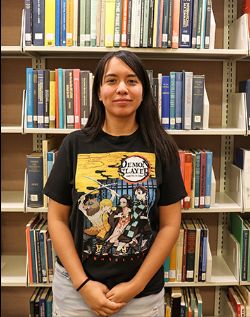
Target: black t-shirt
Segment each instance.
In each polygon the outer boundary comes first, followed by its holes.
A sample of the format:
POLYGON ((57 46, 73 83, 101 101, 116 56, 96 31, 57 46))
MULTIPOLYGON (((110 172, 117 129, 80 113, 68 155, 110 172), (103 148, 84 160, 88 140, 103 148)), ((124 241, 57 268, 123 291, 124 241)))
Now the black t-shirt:
MULTIPOLYGON (((182 178, 178 161, 171 163, 168 168, 162 163, 161 159, 147 149, 139 129, 134 133, 128 136, 112 136, 102 132, 91 142, 82 130, 73 132, 64 138, 48 180, 44 189, 46 195, 59 203, 72 206, 69 223, 76 248, 86 274, 92 279, 102 282, 110 288, 119 283, 131 280, 140 267, 158 231, 159 225, 159 216, 158 207, 174 203, 185 197, 186 193, 182 178)), ((163 268, 162 266, 145 288, 137 297, 145 296, 159 292, 164 285, 163 268)))

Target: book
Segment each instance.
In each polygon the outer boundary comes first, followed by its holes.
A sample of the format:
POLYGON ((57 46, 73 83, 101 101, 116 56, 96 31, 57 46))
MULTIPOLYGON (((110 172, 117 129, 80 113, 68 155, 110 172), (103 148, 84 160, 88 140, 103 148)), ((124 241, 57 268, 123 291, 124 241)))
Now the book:
POLYGON ((50 237, 48 237, 47 242, 47 251, 48 267, 48 278, 49 283, 52 283, 53 280, 54 268, 55 259, 54 254, 52 243, 52 241, 50 237))
POLYGON ((114 33, 114 47, 118 47, 120 46, 121 38, 120 40, 121 32, 121 26, 122 8, 122 1, 120 0, 116 0, 115 7, 115 16, 114 33))
POLYGON ((65 100, 66 120, 66 128, 71 129, 72 129, 75 127, 74 122, 74 90, 73 73, 73 69, 66 69, 65 72, 65 100))
POLYGON ((74 1, 72 0, 66 0, 66 46, 72 46, 73 44, 73 33, 74 15, 74 1))
POLYGON ((147 47, 153 47, 153 39, 154 23, 154 0, 149 0, 149 16, 148 20, 149 18, 148 27, 148 42, 147 47))
POLYGON ((58 102, 58 128, 64 128, 64 115, 65 111, 64 106, 64 96, 63 92, 64 88, 63 83, 63 70, 62 68, 58 68, 58 79, 57 84, 58 102))
POLYGON ((169 292, 165 292, 164 299, 165 313, 165 317, 171 317, 171 296, 169 292))
POLYGON ((60 46, 61 44, 61 12, 61 0, 56 0, 55 7, 55 44, 56 46, 60 46))
POLYGON ((27 206, 33 208, 38 208, 43 206, 43 192, 42 194, 43 186, 43 158, 42 153, 32 152, 34 153, 29 154, 26 156, 27 178, 28 185, 27 188, 27 206))
POLYGON ((37 98, 37 110, 38 124, 38 128, 44 128, 45 126, 45 84, 45 71, 40 69, 38 70, 37 71, 37 85, 38 89, 37 98))
POLYGON ((60 34, 61 32, 60 39, 60 45, 62 46, 66 46, 66 31, 67 13, 67 0, 61 0, 61 17, 60 34))
POLYGON ((183 72, 181 72, 177 71, 176 73, 175 71, 175 109, 176 107, 175 116, 175 127, 177 130, 181 130, 182 128, 182 104, 183 96, 182 98, 183 90, 183 72))
POLYGON ((169 276, 170 262, 170 256, 167 256, 167 257, 164 262, 164 281, 166 284, 169 280, 169 276))
POLYGON ((202 232, 201 224, 200 224, 198 219, 193 219, 193 223, 195 227, 196 231, 195 251, 194 271, 194 282, 198 282, 199 278, 198 279, 199 274, 199 270, 200 258, 202 258, 202 256, 200 256, 201 250, 202 252, 201 245, 202 237, 201 230, 202 232))
POLYGON ((47 246, 48 230, 48 226, 47 221, 45 221, 38 234, 39 236, 40 249, 41 267, 42 283, 47 283, 49 282, 48 275, 48 267, 47 250, 47 246))
POLYGON ((39 300, 39 317, 47 317, 46 308, 46 299, 48 295, 49 289, 50 288, 46 287, 42 289, 39 300))
POLYGON ((33 0, 32 9, 32 22, 33 32, 32 36, 33 40, 33 45, 36 46, 43 46, 44 44, 45 18, 44 20, 45 6, 45 0, 33 0))
POLYGON ((85 8, 85 19, 84 17, 85 25, 85 46, 91 46, 91 0, 84 0, 86 1, 85 8))
POLYGON ((244 316, 244 315, 243 310, 244 312, 243 304, 242 306, 239 298, 235 292, 233 288, 234 287, 229 287, 228 290, 228 297, 236 314, 237 317, 241 317, 244 316))
POLYGON ((187 195, 183 200, 183 208, 185 209, 189 209, 191 206, 191 197, 192 179, 192 169, 193 171, 192 162, 192 153, 189 151, 185 151, 184 168, 184 183, 187 194, 187 195))
POLYGON ((205 30, 205 34, 204 47, 205 49, 209 49, 210 45, 210 37, 211 21, 212 2, 212 0, 207 0, 206 13, 205 30))
POLYGON ((182 109, 182 113, 183 129, 191 130, 192 116, 192 96, 193 76, 193 72, 189 72, 185 71, 183 73, 183 94, 182 109))
POLYGON ((193 8, 192 25, 192 48, 196 48, 197 36, 197 27, 198 11, 198 0, 193 0, 193 8))
POLYGON ((121 25, 121 47, 126 47, 127 43, 127 33, 128 15, 128 0, 123 0, 122 3, 122 13, 121 20, 122 18, 121 25))
POLYGON ((46 299, 46 304, 45 302, 46 307, 46 311, 47 317, 52 317, 52 309, 53 295, 52 288, 49 288, 46 299))
POLYGON ((44 42, 45 46, 55 46, 55 38, 56 14, 56 1, 54 0, 45 0, 45 27, 44 42))
MULTIPOLYGON (((91 2, 90 11, 91 9, 90 18, 90 38, 91 46, 94 47, 96 46, 97 28, 96 29, 97 23, 96 19, 97 11, 97 0, 92 0, 91 2)), ((99 24, 99 21, 98 22, 99 24)))
POLYGON ((170 129, 175 129, 176 125, 176 73, 175 71, 171 71, 170 74, 170 113, 169 111, 170 117, 170 129))
POLYGON ((25 0, 25 5, 24 3, 25 11, 25 46, 31 46, 32 44, 32 7, 33 1, 31 0, 25 0))
POLYGON ((88 116, 89 116, 90 106, 90 88, 89 90, 90 84, 90 72, 87 70, 84 70, 80 71, 80 122, 81 128, 83 128, 87 122, 88 116))
POLYGON ((205 171, 206 176, 205 193, 204 206, 205 208, 209 208, 211 205, 211 188, 212 172, 213 154, 211 151, 207 150, 206 151, 206 173, 205 171))
POLYGON ((33 317, 39 316, 39 306, 35 305, 36 299, 39 298, 42 291, 42 288, 35 288, 35 289, 30 298, 29 303, 30 312, 30 316, 33 317), (38 316, 37 314, 38 312, 38 316))
POLYGON ((74 128, 76 129, 80 129, 80 69, 73 69, 73 86, 74 104, 74 128))
POLYGON ((36 128, 38 127, 38 72, 37 70, 33 70, 33 103, 33 127, 36 128))
POLYGON ((182 291, 180 287, 172 287, 171 292, 171 317, 180 317, 181 299, 182 295, 182 291))
POLYGON ((205 206, 205 202, 206 184, 206 156, 207 158, 206 153, 204 150, 200 150, 200 191, 199 204, 199 208, 204 208, 205 206))
POLYGON ((172 48, 178 48, 179 46, 179 32, 180 24, 179 26, 180 16, 180 0, 173 0, 172 22, 172 48))
POLYGON ((202 129, 203 125, 203 121, 204 93, 204 88, 205 76, 203 75, 193 75, 192 96, 192 117, 191 128, 194 129, 202 129))
POLYGON ((176 244, 176 280, 177 282, 181 282, 182 280, 182 267, 183 249, 184 235, 184 231, 183 224, 181 224, 178 238, 176 244))
POLYGON ((49 128, 49 118, 50 112, 49 108, 50 100, 50 71, 47 69, 45 69, 44 72, 44 125, 43 123, 44 128, 49 128))
POLYGON ((50 76, 49 85, 49 128, 55 128, 55 71, 50 70, 49 72, 50 76))
POLYGON ((167 48, 168 38, 168 29, 169 9, 169 2, 168 0, 164 0, 163 3, 163 13, 162 30, 162 45, 160 45, 164 48, 167 48))
POLYGON ((170 253, 170 257, 169 274, 169 282, 175 282, 176 280, 176 251, 177 241, 173 246, 170 253))
POLYGON ((106 0, 105 5, 105 47, 113 47, 114 45, 114 32, 115 14, 115 0, 106 0))
POLYGON ((85 46, 85 15, 86 1, 84 0, 79 0, 79 8, 80 12, 79 25, 79 30, 80 46, 85 46))
POLYGON ((37 280, 36 278, 37 283, 43 283, 42 274, 42 260, 40 238, 40 231, 46 222, 47 221, 46 219, 42 219, 42 221, 37 224, 34 228, 34 239, 35 257, 36 276, 37 280))
POLYGON ((196 236, 196 230, 194 225, 191 219, 184 219, 187 229, 187 240, 186 267, 186 281, 191 282, 195 281, 194 280, 194 276, 195 258, 196 236))
POLYGON ((33 69, 31 68, 26 68, 26 119, 27 128, 33 128, 34 126, 33 119, 34 111, 33 107, 34 103, 34 88, 33 73, 33 69))
POLYGON ((246 94, 246 102, 247 122, 248 130, 250 130, 250 79, 246 79, 248 80, 240 81, 239 84, 239 92, 245 92, 246 94))
POLYGON ((79 19, 79 0, 73 0, 73 9, 74 7, 73 16, 73 46, 79 46, 80 42, 80 40, 78 38, 79 33, 78 31, 79 27, 78 27, 80 22, 79 19))
POLYGON ((162 125, 164 129, 169 129, 170 127, 170 76, 166 75, 163 75, 162 78, 162 108, 161 119, 162 125))
POLYGON ((192 26, 193 6, 193 0, 181 0, 180 3, 180 34, 179 47, 182 48, 191 48, 192 44, 192 26))

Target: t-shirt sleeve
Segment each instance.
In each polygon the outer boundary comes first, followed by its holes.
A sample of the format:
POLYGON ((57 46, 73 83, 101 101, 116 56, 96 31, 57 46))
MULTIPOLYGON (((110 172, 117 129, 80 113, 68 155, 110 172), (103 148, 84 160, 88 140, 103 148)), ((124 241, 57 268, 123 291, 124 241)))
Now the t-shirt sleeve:
POLYGON ((160 206, 169 205, 177 202, 187 196, 187 192, 186 192, 182 176, 181 174, 180 165, 179 161, 176 159, 171 162, 168 167, 164 166, 162 168, 162 183, 160 186, 160 198, 158 202, 159 207, 160 206))
POLYGON ((70 152, 68 139, 65 138, 60 147, 56 158, 48 179, 43 190, 44 194, 55 201, 64 205, 72 205, 72 182, 70 181, 71 177, 71 173, 72 165, 70 162, 70 158, 69 154, 70 152))

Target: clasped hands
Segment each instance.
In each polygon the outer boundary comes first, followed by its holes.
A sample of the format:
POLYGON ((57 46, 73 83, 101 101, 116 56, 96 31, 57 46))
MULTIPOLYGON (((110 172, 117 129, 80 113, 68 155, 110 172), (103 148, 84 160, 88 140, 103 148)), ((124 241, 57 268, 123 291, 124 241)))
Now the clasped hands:
POLYGON ((130 300, 136 296, 140 292, 134 286, 132 282, 127 282, 121 283, 115 286, 110 290, 107 287, 107 286, 99 282, 94 281, 90 280, 80 291, 81 295, 87 304, 93 311, 97 316, 108 316, 112 315, 117 312, 127 304, 130 300))

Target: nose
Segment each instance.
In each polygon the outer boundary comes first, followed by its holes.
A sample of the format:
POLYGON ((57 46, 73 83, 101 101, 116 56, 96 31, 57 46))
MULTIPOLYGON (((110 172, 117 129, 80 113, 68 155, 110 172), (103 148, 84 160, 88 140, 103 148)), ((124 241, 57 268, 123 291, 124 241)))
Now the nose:
POLYGON ((126 94, 128 91, 126 83, 124 81, 120 81, 117 88, 117 93, 124 94, 126 94))

